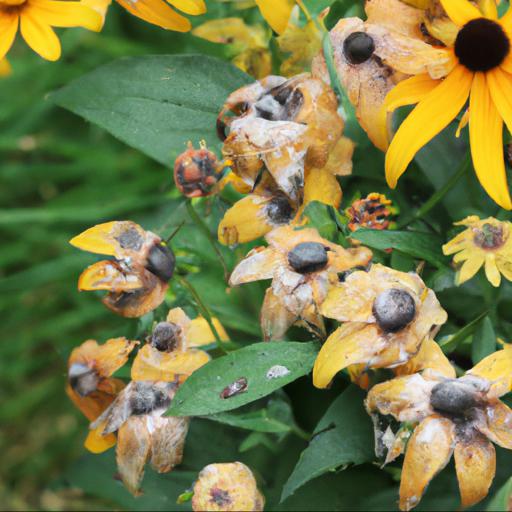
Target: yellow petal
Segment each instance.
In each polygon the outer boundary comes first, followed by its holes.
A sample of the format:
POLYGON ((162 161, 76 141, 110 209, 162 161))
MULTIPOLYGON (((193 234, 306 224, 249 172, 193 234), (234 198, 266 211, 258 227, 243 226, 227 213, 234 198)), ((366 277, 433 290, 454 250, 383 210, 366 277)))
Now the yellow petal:
POLYGON ((469 507, 481 501, 487 494, 494 477, 496 468, 496 455, 494 447, 484 436, 476 435, 465 442, 460 440, 456 443, 454 454, 457 475, 461 497, 461 503, 463 508, 469 507))
POLYGON ((369 325, 361 323, 348 323, 338 329, 331 334, 322 347, 316 359, 313 371, 313 383, 316 388, 326 388, 337 373, 348 366, 361 363, 369 363, 373 357, 374 357, 385 348, 385 340, 379 336, 375 325, 369 325))
POLYGON ((491 253, 486 255, 485 260, 485 273, 488 281, 495 287, 499 287, 501 280, 501 275, 498 269, 496 262, 495 255, 491 253))
POLYGON ((499 68, 495 68, 487 73, 486 77, 492 100, 509 131, 512 133, 512 99, 510 94, 506 93, 512 89, 512 76, 499 68))
POLYGON ((102 19, 102 23, 104 23, 106 17, 107 11, 113 0, 81 0, 82 4, 96 11, 100 15, 102 19))
POLYGON ((460 285, 472 278, 480 269, 484 262, 484 257, 479 254, 474 254, 464 262, 457 276, 456 280, 456 284, 460 285))
POLYGON ((319 169, 313 168, 308 171, 306 176, 304 190, 304 204, 306 205, 313 201, 318 201, 331 206, 338 208, 341 202, 342 194, 341 186, 334 175, 324 169, 319 169))
POLYGON ((10 49, 14 41, 18 28, 18 23, 19 17, 17 13, 12 13, 0 12, 0 34, 2 34, 0 41, 0 60, 3 59, 10 49))
POLYGON ((88 435, 84 443, 85 448, 92 453, 96 454, 100 454, 116 445, 116 438, 115 434, 102 435, 102 432, 105 427, 105 423, 103 423, 94 429, 89 431, 88 435))
POLYGON ((478 5, 481 11, 484 15, 486 17, 493 20, 498 20, 497 0, 478 0, 478 5))
POLYGON ((138 0, 136 3, 129 0, 115 0, 122 6, 133 15, 149 23, 151 23, 165 29, 181 32, 188 32, 191 28, 191 24, 189 20, 175 11, 163 0, 138 0))
POLYGON ((105 260, 96 263, 86 268, 79 277, 78 288, 80 291, 103 290, 118 292, 133 290, 139 289, 143 287, 143 283, 137 275, 130 273, 125 273, 119 265, 114 261, 105 260))
POLYGON ((458 114, 466 102, 470 89, 473 75, 461 66, 458 66, 434 89, 420 102, 402 124, 393 139, 386 155, 386 176, 389 186, 394 188, 398 180, 414 157, 415 153, 420 149, 449 124, 458 114))
POLYGON ((499 350, 486 357, 470 370, 466 373, 486 379, 492 383, 491 389, 493 396, 500 396, 512 390, 512 350, 499 350))
MULTIPOLYGON (((217 341, 206 319, 200 316, 190 322, 187 334, 187 348, 198 347, 214 343, 217 341)), ((221 323, 217 318, 212 318, 212 322, 222 341, 229 341, 229 337, 221 323)))
POLYGON ((440 0, 442 5, 450 19, 458 26, 462 26, 474 19, 483 17, 478 9, 467 0, 440 0))
POLYGON ((506 449, 512 449, 512 410, 506 405, 500 401, 497 402, 487 407, 486 410, 487 421, 485 427, 476 427, 493 442, 506 449))
POLYGON ((103 24, 102 16, 97 12, 83 3, 75 1, 39 0, 30 0, 31 12, 34 16, 38 16, 46 23, 54 27, 82 27, 94 31, 100 31, 103 24))
POLYGON ((200 15, 205 13, 207 9, 204 0, 166 0, 173 6, 186 14, 191 15, 200 15))
POLYGON ((252 250, 245 259, 240 262, 235 268, 231 274, 229 282, 230 286, 234 286, 254 281, 268 279, 272 278, 276 269, 283 264, 283 256, 278 252, 272 248, 262 248, 260 247, 252 250))
POLYGON ((115 221, 100 224, 88 229, 70 240, 69 243, 74 246, 82 250, 99 254, 115 256, 117 252, 117 248, 114 240, 112 239, 111 234, 117 222, 115 221))
POLYGON ((21 15, 20 30, 23 37, 27 44, 37 53, 43 58, 50 61, 55 61, 59 59, 61 55, 61 46, 59 40, 51 26, 37 18, 37 13, 32 11, 32 9, 25 9, 21 15))
POLYGON ((449 419, 432 416, 425 419, 415 430, 408 444, 402 470, 400 489, 400 509, 408 511, 418 504, 427 486, 433 477, 446 466, 452 454, 452 447, 454 436, 454 425, 449 419))
POLYGON ((387 111, 393 111, 402 106, 415 104, 420 102, 424 98, 440 84, 440 80, 433 80, 428 73, 425 73, 412 77, 397 84, 387 95, 385 100, 385 104, 387 111))
POLYGON ((4 77, 10 75, 12 71, 11 65, 10 64, 8 60, 4 58, 5 59, 0 59, 0 77, 4 77))
POLYGON ((469 109, 466 109, 460 120, 455 134, 456 138, 459 138, 462 131, 468 124, 469 122, 469 109))
POLYGON ((258 6, 263 17, 268 23, 274 31, 280 34, 284 32, 287 26, 291 13, 292 9, 295 4, 295 0, 255 0, 257 5, 258 6))
POLYGON ((470 99, 470 118, 469 127, 472 159, 477 176, 482 186, 495 202, 505 209, 512 209, 512 201, 509 194, 503 152, 503 139, 502 134, 503 122, 491 98, 485 74, 479 71, 474 76, 470 99))

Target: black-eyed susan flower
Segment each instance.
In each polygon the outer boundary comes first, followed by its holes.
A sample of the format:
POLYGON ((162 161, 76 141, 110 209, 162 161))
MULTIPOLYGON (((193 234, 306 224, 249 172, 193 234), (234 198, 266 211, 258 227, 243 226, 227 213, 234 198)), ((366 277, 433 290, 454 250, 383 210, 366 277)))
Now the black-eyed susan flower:
POLYGON ((72 245, 86 251, 112 256, 116 259, 100 261, 90 266, 81 274, 78 284, 78 290, 108 290, 109 292, 103 299, 104 304, 113 311, 125 317, 139 317, 153 310, 163 302, 169 281, 173 275, 175 264, 175 256, 171 249, 155 234, 130 221, 113 221, 94 226, 69 241, 72 245))
MULTIPOLYGON (((447 465, 453 453, 463 508, 474 505, 486 496, 495 474, 496 456, 492 442, 504 448, 512 449, 512 410, 498 399, 512 389, 512 351, 508 348, 496 352, 485 358, 462 377, 456 379, 454 370, 426 372, 402 376, 374 386, 367 395, 366 406, 370 414, 391 415, 398 421, 417 424, 407 446, 401 475, 400 494, 400 509, 409 510, 418 504, 431 479, 447 465)), ((377 443, 381 433, 377 432, 377 443)))
MULTIPOLYGON (((117 0, 115 1, 133 15, 147 22, 168 30, 183 32, 191 31, 191 23, 187 18, 175 10, 176 9, 185 14, 194 16, 206 13, 206 6, 204 0, 117 0)), ((104 20, 112 0, 80 0, 85 4, 91 7, 101 14, 104 20)))
POLYGON ((211 20, 193 29, 192 34, 212 42, 229 45, 230 53, 234 54, 231 60, 237 67, 255 78, 259 79, 269 75, 272 70, 272 61, 270 52, 268 48, 270 35, 269 30, 260 25, 248 25, 242 19, 233 17, 220 19, 211 20))
MULTIPOLYGON (((173 381, 184 382, 194 371, 208 362, 211 358, 206 352, 198 348, 215 342, 215 338, 206 320, 202 317, 191 320, 180 307, 170 310, 165 321, 157 324, 148 340, 147 344, 139 350, 132 366, 131 374, 133 381, 173 381)), ((229 340, 225 330, 217 319, 213 319, 214 326, 223 341, 229 340)))
POLYGON ((462 264, 456 278, 457 285, 464 283, 473 277, 483 265, 487 279, 495 288, 501 284, 501 274, 508 280, 512 280, 512 236, 511 223, 507 221, 500 221, 492 217, 482 220, 476 216, 470 216, 465 219, 454 224, 468 227, 442 247, 445 255, 455 254, 453 261, 457 264, 462 264))
POLYGON ((400 272, 375 263, 368 272, 356 271, 348 275, 344 281, 331 288, 319 311, 325 316, 344 323, 326 340, 318 355, 313 370, 313 382, 316 387, 323 388, 327 387, 335 375, 342 369, 357 365, 358 373, 370 368, 392 368, 405 363, 419 351, 422 342, 429 336, 433 336, 447 319, 447 314, 441 307, 433 291, 428 289, 417 274, 400 272))
POLYGON ((323 336, 325 332, 324 324, 319 309, 329 290, 338 280, 338 274, 346 271, 354 267, 367 265, 372 257, 371 251, 364 247, 352 249, 345 249, 322 238, 315 229, 310 228, 297 230, 289 226, 284 226, 275 229, 266 235, 267 247, 260 247, 251 251, 246 258, 239 263, 232 273, 229 281, 231 286, 266 279, 272 279, 272 285, 267 289, 261 312, 261 325, 265 340, 280 340, 290 326, 296 323, 303 325, 317 335, 323 336))
MULTIPOLYGON (((453 58, 449 52, 433 47, 424 41, 420 29, 424 13, 397 0, 373 0, 365 5, 368 17, 366 21, 356 18, 342 18, 330 32, 335 66, 339 77, 350 101, 355 107, 358 120, 372 142, 383 151, 387 150, 389 139, 390 118, 383 107, 386 95, 399 81, 410 75, 425 73, 434 78, 444 77, 453 68, 453 58)), ((322 53, 313 61, 312 73, 329 83, 329 75, 322 53)))
POLYGON ((251 469, 241 462, 223 463, 210 464, 202 469, 193 488, 192 509, 197 512, 229 512, 234 511, 260 512, 264 510, 265 499, 258 489, 257 484, 251 469))
MULTIPOLYGON (((130 341, 125 338, 110 339, 100 346, 94 339, 86 341, 72 351, 68 363, 68 382, 66 388, 66 392, 75 405, 91 422, 97 419, 110 405, 125 385, 122 380, 110 377, 127 362, 129 355, 138 342, 130 341)), ((85 442, 85 448, 94 453, 99 453, 115 445, 116 439, 114 435, 102 436, 97 428, 90 431, 85 442)))
POLYGON ((453 68, 444 79, 423 73, 402 82, 386 98, 387 109, 391 111, 402 105, 418 104, 401 125, 394 137, 386 156, 386 176, 389 185, 394 188, 416 153, 421 148, 448 125, 462 111, 469 97, 469 109, 468 120, 472 160, 478 178, 482 186, 493 200, 503 208, 512 209, 512 203, 508 189, 503 150, 503 122, 512 129, 512 109, 509 93, 512 89, 512 60, 510 36, 512 32, 512 10, 499 19, 495 2, 483 2, 483 12, 467 0, 440 0, 449 18, 459 27, 453 47, 446 50, 453 56, 455 63, 453 68))
POLYGON ((355 201, 345 210, 345 214, 348 220, 348 227, 350 231, 354 231, 360 228, 365 228, 377 230, 384 230, 390 227, 392 216, 397 213, 397 209, 393 204, 384 194, 374 193, 370 193, 364 198, 355 201))
POLYGON ((101 30, 102 24, 102 18, 96 11, 78 1, 38 0, 0 0, 0 60, 4 58, 13 44, 19 28, 22 36, 29 47, 45 59, 52 61, 58 60, 61 55, 61 44, 52 27, 81 27, 95 31, 101 30))

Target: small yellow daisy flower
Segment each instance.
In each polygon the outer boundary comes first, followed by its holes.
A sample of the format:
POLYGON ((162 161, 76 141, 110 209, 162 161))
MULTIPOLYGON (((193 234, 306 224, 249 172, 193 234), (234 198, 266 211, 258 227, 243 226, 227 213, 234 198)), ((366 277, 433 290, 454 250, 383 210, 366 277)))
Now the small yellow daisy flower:
POLYGON ((457 275, 456 284, 460 285, 472 278, 484 264, 486 277, 493 286, 498 287, 501 282, 501 273, 508 281, 512 280, 512 248, 511 223, 507 221, 500 221, 491 217, 482 220, 475 216, 470 216, 465 219, 454 224, 468 227, 442 247, 445 255, 455 254, 453 260, 455 264, 464 262, 457 275))
POLYGON ((445 50, 454 57, 454 66, 444 79, 435 79, 429 74, 420 74, 400 83, 387 96, 386 105, 389 112, 403 105, 418 104, 401 125, 394 137, 386 155, 386 176, 389 186, 393 188, 418 151, 449 124, 462 111, 469 97, 469 131, 473 164, 480 183, 492 199, 503 208, 512 209, 512 202, 508 189, 503 151, 503 122, 512 130, 512 104, 509 97, 512 86, 512 8, 499 20, 496 4, 492 2, 481 3, 486 8, 481 11, 467 0, 440 0, 448 16, 459 28, 453 47, 445 50))
POLYGON ((0 0, 0 60, 4 58, 12 46, 19 28, 22 36, 28 45, 37 53, 46 60, 55 61, 61 57, 61 44, 52 27, 81 27, 95 31, 101 30, 102 24, 102 19, 99 13, 78 1, 40 0, 0 0))

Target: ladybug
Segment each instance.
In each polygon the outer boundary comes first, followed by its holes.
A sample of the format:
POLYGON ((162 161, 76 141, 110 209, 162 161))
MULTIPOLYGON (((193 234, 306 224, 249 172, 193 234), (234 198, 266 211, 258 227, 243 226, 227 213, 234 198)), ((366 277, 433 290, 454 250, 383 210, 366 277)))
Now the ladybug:
POLYGON ((215 187, 222 175, 220 171, 223 166, 219 163, 215 154, 207 149, 203 144, 199 149, 195 149, 190 143, 188 149, 176 158, 174 166, 174 178, 177 188, 188 198, 209 196, 215 192, 215 187))

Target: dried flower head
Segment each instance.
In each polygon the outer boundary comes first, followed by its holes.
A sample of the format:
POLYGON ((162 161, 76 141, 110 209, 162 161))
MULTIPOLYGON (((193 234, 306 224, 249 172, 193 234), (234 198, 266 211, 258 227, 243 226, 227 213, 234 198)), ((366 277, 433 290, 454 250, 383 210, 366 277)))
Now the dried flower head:
MULTIPOLYGON (((486 496, 495 474, 496 460, 495 450, 491 441, 507 449, 512 449, 512 410, 498 399, 512 389, 512 351, 508 348, 491 354, 460 378, 455 378, 455 372, 438 349, 437 360, 445 359, 444 363, 436 365, 435 371, 427 371, 399 377, 376 385, 370 390, 366 402, 367 411, 372 415, 390 415, 400 422, 409 422, 417 425, 407 445, 400 484, 400 509, 409 510, 417 505, 431 479, 447 465, 453 453, 463 508, 474 505, 486 496)), ((383 433, 377 429, 377 453, 383 441, 383 433)), ((394 442, 392 433, 386 445, 392 446, 394 442)), ((405 443, 400 443, 402 451, 405 443)))
POLYGON ((305 326, 318 335, 323 335, 325 331, 319 308, 333 284, 338 281, 338 274, 357 266, 366 266, 373 255, 368 248, 345 249, 322 238, 314 228, 296 230, 288 225, 272 230, 265 238, 270 246, 255 248, 234 270, 230 279, 231 286, 264 279, 272 279, 272 285, 267 290, 261 312, 261 325, 265 339, 280 339, 291 325, 299 323, 305 326))
POLYGON ((265 500, 263 496, 258 490, 256 481, 250 469, 242 463, 238 462, 233 463, 211 464, 202 469, 193 488, 192 509, 197 512, 202 511, 214 512, 219 511, 227 512, 236 511, 259 512, 263 511, 265 500))
POLYGON ((389 228, 391 223, 391 218, 397 211, 392 202, 385 195, 377 193, 370 193, 364 198, 354 201, 345 211, 348 221, 348 227, 350 231, 354 231, 360 228, 366 228, 378 230, 384 230, 389 228))
POLYGON ((104 260, 91 265, 81 274, 78 284, 78 290, 108 290, 109 292, 103 299, 104 304, 113 311, 125 317, 139 317, 153 310, 163 302, 169 281, 173 275, 175 264, 175 256, 171 249, 155 234, 130 221, 115 221, 97 225, 70 240, 72 245, 86 251, 113 256, 114 260, 104 260))
POLYGON ((455 254, 453 261, 457 264, 462 263, 456 281, 458 285, 462 284, 472 278, 483 265, 487 279, 495 287, 499 286, 501 281, 501 274, 508 280, 512 280, 512 250, 511 223, 507 221, 500 221, 492 217, 482 220, 476 216, 470 216, 465 219, 454 224, 468 227, 442 247, 445 255, 455 254))
POLYGON ((356 271, 348 275, 344 281, 331 289, 319 310, 325 316, 344 323, 327 340, 319 352, 313 371, 313 381, 315 386, 321 388, 327 387, 337 372, 353 365, 360 365, 360 371, 370 368, 392 368, 405 363, 419 351, 422 343, 428 336, 433 336, 447 319, 447 314, 441 307, 433 291, 428 289, 417 274, 400 272, 375 263, 368 272, 356 271))

